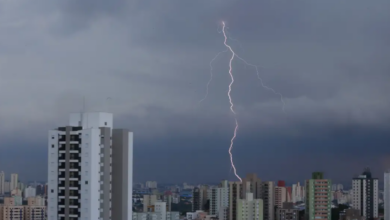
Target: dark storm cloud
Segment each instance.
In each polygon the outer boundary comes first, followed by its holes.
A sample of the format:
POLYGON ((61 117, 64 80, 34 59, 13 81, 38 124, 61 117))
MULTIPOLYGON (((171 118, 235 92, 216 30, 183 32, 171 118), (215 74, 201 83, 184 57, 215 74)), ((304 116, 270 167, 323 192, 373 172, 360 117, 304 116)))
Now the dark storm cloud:
MULTIPOLYGON (((224 48, 220 21, 227 21, 229 36, 240 41, 229 40, 235 51, 249 62, 259 66, 259 74, 266 85, 283 94, 287 109, 283 112, 279 97, 261 86, 254 69, 237 60, 232 64, 235 78, 232 94, 240 125, 234 152, 236 162, 242 175, 247 172, 258 172, 262 178, 273 180, 283 178, 296 181, 310 176, 310 172, 316 169, 323 170, 337 181, 344 181, 366 166, 372 166, 378 177, 386 167, 388 139, 389 110, 389 35, 387 22, 390 18, 388 1, 283 1, 126 1, 122 0, 102 1, 54 1, 40 0, 33 3, 14 2, 0 2, 0 49, 0 83, 2 106, 0 113, 2 153, 22 159, 25 167, 37 163, 37 175, 44 179, 46 175, 46 131, 66 123, 67 113, 81 110, 83 96, 87 99, 87 110, 108 110, 115 113, 115 125, 135 132, 135 180, 155 179, 166 182, 181 181, 217 181, 223 178, 232 178, 227 152, 234 124, 226 94, 230 80, 228 73, 229 54, 222 54, 213 64, 213 80, 210 85, 208 98, 198 105, 206 91, 206 84, 209 79, 209 61, 224 48), (23 141, 17 141, 16 133, 23 136, 23 141), (162 167, 156 173, 154 167, 162 167)), ((12 170, 16 165, 10 160, 0 158, 0 169, 12 170)), ((32 178, 19 167, 15 171, 32 178)))

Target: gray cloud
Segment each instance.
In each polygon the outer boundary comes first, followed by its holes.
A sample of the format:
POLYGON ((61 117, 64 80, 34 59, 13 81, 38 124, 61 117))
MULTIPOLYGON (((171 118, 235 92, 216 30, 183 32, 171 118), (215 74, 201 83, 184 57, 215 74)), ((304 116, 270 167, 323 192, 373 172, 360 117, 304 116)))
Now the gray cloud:
POLYGON ((213 64, 214 74, 207 99, 198 105, 206 91, 206 84, 209 79, 209 61, 220 51, 224 50, 223 37, 219 32, 222 19, 227 22, 229 35, 240 42, 229 40, 237 53, 251 63, 259 65, 259 73, 265 84, 284 94, 287 109, 284 113, 278 96, 260 86, 254 69, 238 61, 233 62, 235 81, 232 94, 240 125, 235 154, 241 172, 257 172, 266 179, 285 178, 295 180, 309 176, 311 169, 323 169, 340 182, 350 178, 356 166, 365 163, 373 167, 378 175, 385 169, 385 160, 389 117, 389 84, 389 34, 387 25, 390 15, 386 9, 390 3, 384 0, 374 2, 358 1, 295 2, 189 1, 126 1, 122 0, 104 1, 56 1, 38 0, 33 3, 18 1, 0 1, 0 101, 1 139, 5 145, 0 146, 1 154, 19 158, 24 164, 17 164, 10 160, 1 160, 0 169, 15 170, 29 178, 35 177, 23 172, 23 167, 37 164, 36 175, 45 179, 46 143, 47 130, 65 124, 68 113, 81 110, 83 96, 87 101, 87 110, 101 110, 114 112, 117 126, 130 128, 136 133, 135 180, 157 179, 163 181, 216 181, 229 175, 229 163, 226 153, 234 124, 226 94, 230 79, 227 73, 229 54, 222 54, 213 64), (155 157, 154 166, 171 161, 157 173, 139 158, 155 157), (196 172, 195 167, 204 171, 199 177, 182 174, 196 172), (185 171, 177 169, 188 162, 189 157, 192 161, 185 171), (298 169, 294 177, 286 167, 298 169), (327 165, 332 158, 338 158, 337 162, 327 165), (264 167, 274 167, 273 172, 268 172, 264 167))

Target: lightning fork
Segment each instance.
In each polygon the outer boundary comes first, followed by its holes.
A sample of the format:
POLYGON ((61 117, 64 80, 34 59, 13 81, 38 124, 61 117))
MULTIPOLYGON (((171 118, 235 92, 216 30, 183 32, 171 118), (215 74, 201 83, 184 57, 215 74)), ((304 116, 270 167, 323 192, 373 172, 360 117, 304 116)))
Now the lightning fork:
MULTIPOLYGON (((231 82, 228 87, 228 92, 227 94, 229 99, 230 105, 230 109, 233 114, 236 115, 236 113, 233 108, 234 108, 234 105, 230 94, 231 92, 232 86, 234 82, 234 78, 232 72, 232 62, 235 56, 235 53, 231 47, 227 43, 227 36, 225 32, 225 22, 222 22, 223 26, 222 30, 224 37, 224 44, 227 48, 232 54, 232 55, 229 61, 229 74, 231 78, 231 82)), ((233 161, 233 157, 232 150, 235 138, 236 138, 238 126, 238 122, 236 116, 235 117, 235 121, 236 125, 234 131, 233 138, 232 136, 231 143, 229 148, 229 152, 231 164, 232 165, 235 176, 242 182, 242 181, 241 177, 237 174, 237 170, 235 166, 233 161)))
POLYGON ((198 104, 204 101, 208 96, 209 90, 209 86, 213 78, 213 69, 212 64, 217 58, 221 53, 224 53, 228 51, 228 49, 224 51, 221 51, 217 54, 216 55, 210 62, 209 64, 210 66, 210 78, 206 86, 206 93, 205 97, 198 102, 198 104))

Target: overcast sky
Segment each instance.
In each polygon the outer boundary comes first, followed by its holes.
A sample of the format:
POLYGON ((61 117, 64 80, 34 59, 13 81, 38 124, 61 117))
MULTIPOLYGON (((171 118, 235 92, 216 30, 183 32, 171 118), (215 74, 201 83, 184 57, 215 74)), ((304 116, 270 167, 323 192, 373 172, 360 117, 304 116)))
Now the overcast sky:
POLYGON ((254 68, 246 65, 237 59, 233 61, 233 72, 235 79, 232 95, 240 126, 233 151, 239 176, 254 171, 264 180, 302 181, 310 177, 312 171, 323 171, 336 182, 347 182, 367 166, 371 167, 374 176, 382 178, 384 170, 390 168, 389 96, 390 88, 390 31, 389 26, 390 4, 388 0, 269 1, 209 0, 194 1, 184 0, 169 1, 81 0, 0 0, 0 170, 19 173, 22 180, 45 180, 47 173, 47 130, 67 124, 68 113, 81 111, 84 96, 87 111, 108 111, 115 114, 115 127, 128 128, 134 132, 134 181, 156 180, 160 182, 215 182, 225 179, 235 180, 230 168, 228 149, 234 126, 234 118, 230 111, 227 92, 230 81, 228 71, 229 53, 223 53, 212 63, 214 76, 209 88, 209 96, 201 104, 197 103, 206 95, 206 85, 210 77, 210 62, 217 53, 225 50, 221 28, 222 21, 226 22, 228 34, 231 38, 228 42, 238 54, 249 62, 259 66, 259 74, 266 85, 283 94, 285 103, 284 112, 279 96, 261 87, 254 68))

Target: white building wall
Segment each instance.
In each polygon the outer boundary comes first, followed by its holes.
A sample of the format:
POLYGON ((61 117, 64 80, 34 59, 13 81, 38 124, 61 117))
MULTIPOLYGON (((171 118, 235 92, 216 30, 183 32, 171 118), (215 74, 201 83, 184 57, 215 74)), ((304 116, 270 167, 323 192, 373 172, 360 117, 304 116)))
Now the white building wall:
POLYGON ((34 188, 30 186, 28 187, 24 190, 24 196, 25 198, 34 197, 36 196, 36 188, 34 188))
POLYGON ((0 173, 0 195, 4 194, 5 192, 5 174, 2 170, 0 173))
POLYGON ((133 132, 129 132, 129 137, 128 141, 129 145, 128 152, 128 161, 129 159, 128 168, 128 198, 127 196, 128 202, 128 220, 131 219, 132 213, 133 207, 132 209, 133 199, 133 176, 133 132))
POLYGON ((378 196, 379 194, 378 181, 376 178, 373 182, 374 186, 373 187, 373 197, 374 195, 373 201, 374 205, 373 203, 374 216, 372 217, 377 218, 379 216, 378 211, 379 206, 378 208, 379 203, 378 200, 379 200, 378 196))
POLYGON ((18 174, 11 174, 11 177, 10 190, 11 191, 18 188, 18 174))
POLYGON ((58 165, 59 167, 58 160, 59 156, 58 155, 58 140, 59 134, 63 133, 65 132, 56 131, 52 130, 54 131, 49 131, 48 144, 48 187, 47 191, 48 205, 47 211, 48 215, 48 219, 53 220, 58 220, 58 189, 58 165))

